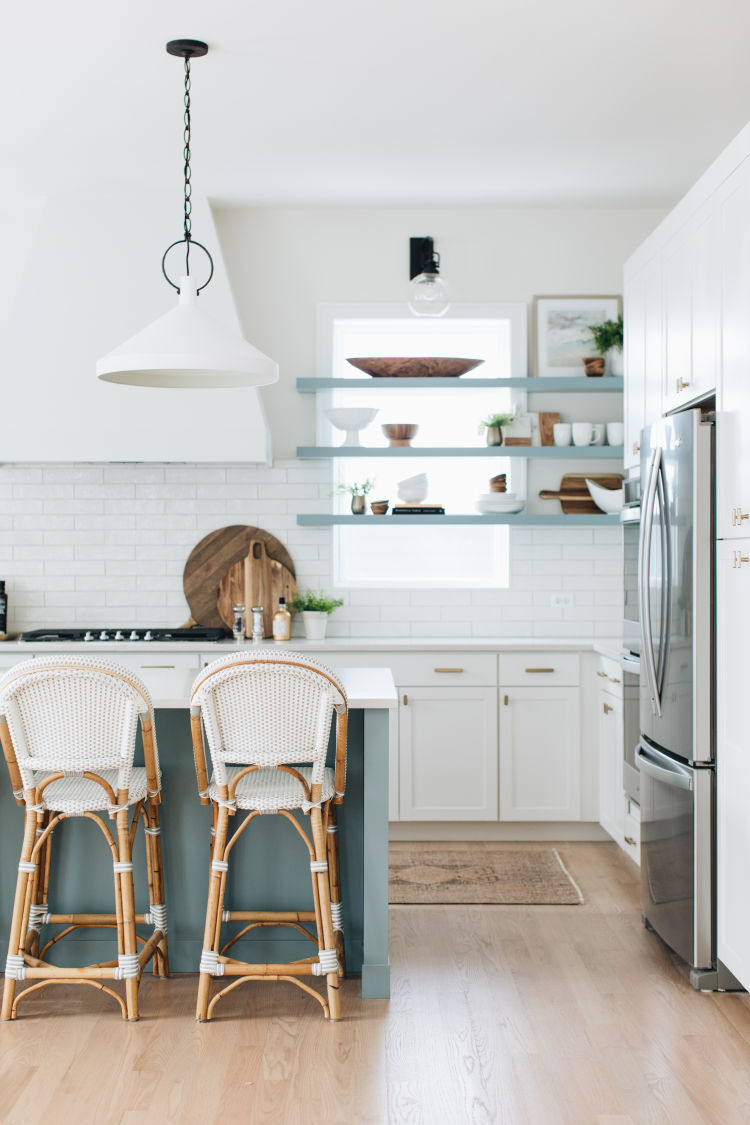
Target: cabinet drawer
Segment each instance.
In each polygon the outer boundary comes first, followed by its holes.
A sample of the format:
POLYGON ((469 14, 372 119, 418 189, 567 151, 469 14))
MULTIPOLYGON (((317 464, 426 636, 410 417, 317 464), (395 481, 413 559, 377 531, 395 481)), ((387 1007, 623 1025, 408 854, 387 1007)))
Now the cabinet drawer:
POLYGON ((501 688, 508 686, 578 686, 580 678, 579 655, 571 652, 555 653, 540 651, 501 654, 499 658, 499 683, 501 688))
POLYGON ((496 656, 491 653, 472 653, 463 651, 421 652, 393 652, 374 650, 369 652, 320 654, 320 658, 331 667, 387 667, 391 669, 395 684, 399 687, 406 686, 434 687, 449 686, 476 686, 497 687, 496 656))
POLYGON ((600 656, 598 667, 596 672, 598 686, 603 690, 622 699, 623 691, 623 675, 621 667, 619 663, 607 657, 600 656))
POLYGON ((117 662, 132 670, 145 684, 148 689, 155 707, 189 707, 190 693, 192 684, 202 665, 199 655, 160 652, 137 654, 122 653, 117 651, 117 662))

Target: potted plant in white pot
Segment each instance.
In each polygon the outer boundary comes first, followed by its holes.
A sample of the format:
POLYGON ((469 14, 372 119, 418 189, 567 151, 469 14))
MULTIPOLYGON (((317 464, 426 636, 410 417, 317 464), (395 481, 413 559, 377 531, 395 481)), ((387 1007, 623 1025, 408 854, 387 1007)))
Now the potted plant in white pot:
POLYGON ((343 599, 332 598, 321 591, 307 589, 304 594, 298 594, 291 604, 294 609, 301 613, 305 630, 306 639, 311 641, 324 640, 329 615, 337 608, 343 605, 343 599))
POLYGON ((593 338, 595 347, 599 354, 605 358, 605 373, 612 376, 623 376, 623 318, 621 314, 616 320, 606 320, 600 324, 592 325, 589 330, 593 338))
POLYGON ((511 412, 499 413, 491 414, 480 423, 479 430, 480 433, 485 432, 487 446, 500 446, 503 442, 502 428, 509 425, 515 420, 516 416, 515 411, 511 412))

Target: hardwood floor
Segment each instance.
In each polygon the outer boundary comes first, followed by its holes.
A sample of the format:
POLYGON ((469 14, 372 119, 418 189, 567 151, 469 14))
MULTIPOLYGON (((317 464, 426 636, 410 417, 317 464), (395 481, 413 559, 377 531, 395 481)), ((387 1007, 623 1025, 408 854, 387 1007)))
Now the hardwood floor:
POLYGON ((398 906, 391 909, 392 1000, 362 1002, 357 980, 344 982, 344 1022, 326 1025, 317 1004, 283 983, 240 986, 219 1008, 219 1019, 207 1026, 194 1023, 195 977, 143 982, 141 1022, 132 1026, 121 1021, 114 1005, 92 989, 54 988, 28 1000, 17 1023, 0 1023, 0 1116, 5 1125, 42 1122, 193 1123, 309 1125, 314 1122, 428 1125, 668 1125, 729 1125, 750 1121, 750 998, 744 995, 694 993, 664 945, 641 927, 636 869, 614 844, 564 843, 557 849, 585 894, 584 906, 398 906))

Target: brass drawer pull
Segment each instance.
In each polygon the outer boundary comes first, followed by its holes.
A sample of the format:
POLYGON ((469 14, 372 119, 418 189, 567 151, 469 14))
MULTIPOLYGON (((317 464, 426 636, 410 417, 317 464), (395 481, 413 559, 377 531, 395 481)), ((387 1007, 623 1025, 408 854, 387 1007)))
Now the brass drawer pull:
POLYGON ((609 681, 614 684, 620 684, 621 682, 619 678, 613 677, 609 677, 609 681))
POLYGON ((682 380, 681 378, 676 378, 676 393, 680 393, 682 390, 686 389, 690 386, 690 382, 682 380))
POLYGON ((741 523, 745 520, 750 519, 750 514, 742 512, 742 508, 732 508, 732 526, 741 526, 741 523))
POLYGON ((733 568, 740 568, 745 563, 750 563, 750 557, 744 555, 739 551, 733 551, 733 568))
POLYGON ((633 837, 629 836, 624 836, 624 842, 629 845, 633 847, 637 845, 637 841, 633 837))
POLYGON ((403 703, 404 705, 408 705, 408 694, 405 693, 403 697, 403 703))
POLYGON ((636 454, 640 452, 640 445, 638 442, 634 442, 632 448, 633 455, 634 454, 636 454))
POLYGON ((140 665, 141 669, 174 669, 176 666, 172 664, 151 664, 147 665, 140 665))
POLYGON ((597 676, 601 678, 608 678, 607 673, 602 671, 597 671, 597 676))
POLYGON ((525 673, 548 673, 550 674, 555 672, 555 668, 549 667, 528 667, 524 669, 525 673))
POLYGON ((437 667, 433 669, 434 673, 453 674, 463 673, 466 670, 462 667, 437 667))
POLYGON ((504 707, 509 705, 509 697, 506 693, 503 698, 504 707))
POLYGON ((605 715, 606 715, 614 710, 611 706, 605 703, 603 705, 603 711, 605 715))

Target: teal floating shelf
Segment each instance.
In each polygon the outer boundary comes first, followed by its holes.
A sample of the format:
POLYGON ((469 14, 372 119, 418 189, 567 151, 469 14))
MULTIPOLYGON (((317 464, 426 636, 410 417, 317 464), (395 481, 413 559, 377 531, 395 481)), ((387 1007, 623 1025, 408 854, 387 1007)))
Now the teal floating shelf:
POLYGON ((619 515, 595 514, 574 515, 521 513, 513 515, 486 515, 476 514, 395 516, 390 514, 383 516, 366 515, 322 514, 298 514, 297 519, 298 526, 387 526, 391 527, 403 525, 469 525, 473 524, 519 526, 573 526, 592 527, 619 526, 619 515))
POLYGON ((589 378, 582 376, 554 378, 544 377, 492 379, 440 378, 298 378, 296 382, 297 390, 302 393, 311 393, 339 389, 359 389, 374 393, 381 389, 427 389, 437 387, 451 389, 482 389, 505 388, 519 389, 531 393, 623 393, 624 379, 620 377, 589 378))
POLYGON ((541 459, 605 460, 622 461, 624 453, 623 446, 504 446, 444 447, 367 447, 363 446, 297 447, 296 456, 301 459, 362 458, 390 458, 459 457, 500 458, 513 457, 541 459))

